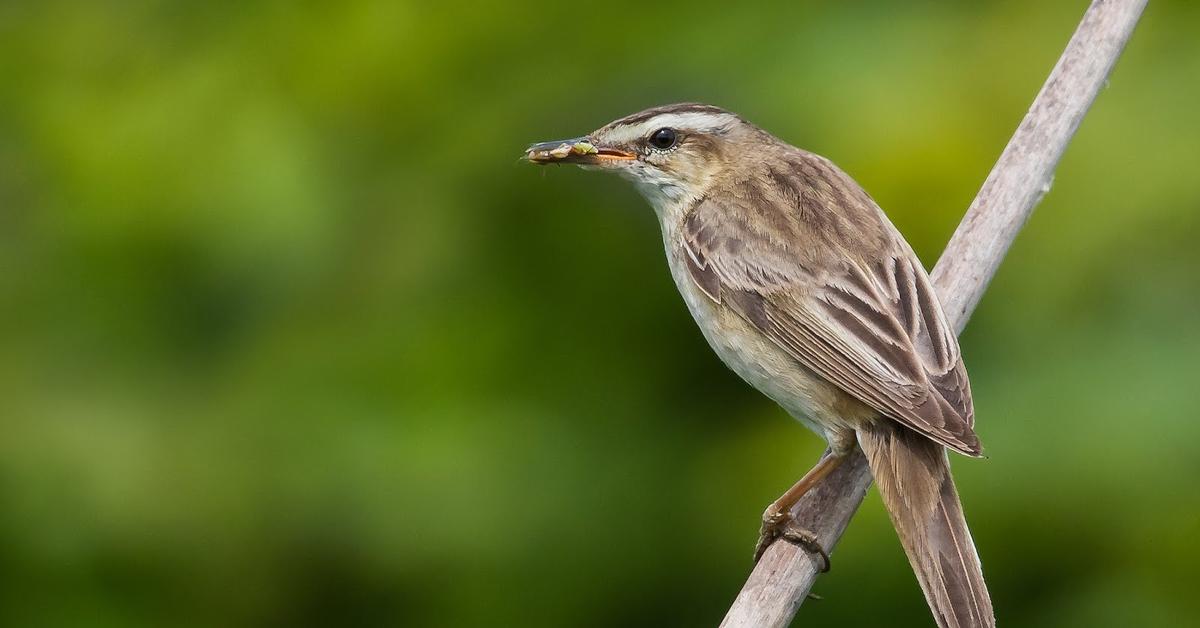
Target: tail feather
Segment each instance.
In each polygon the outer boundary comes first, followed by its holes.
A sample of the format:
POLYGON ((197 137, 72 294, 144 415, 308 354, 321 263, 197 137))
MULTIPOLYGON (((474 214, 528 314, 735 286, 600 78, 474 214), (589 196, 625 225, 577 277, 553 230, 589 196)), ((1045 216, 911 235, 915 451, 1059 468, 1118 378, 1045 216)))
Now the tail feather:
POLYGON ((943 446, 900 426, 888 422, 858 431, 858 440, 866 456, 874 478, 938 626, 942 628, 991 628, 995 626, 992 606, 979 561, 950 472, 949 465, 943 446))

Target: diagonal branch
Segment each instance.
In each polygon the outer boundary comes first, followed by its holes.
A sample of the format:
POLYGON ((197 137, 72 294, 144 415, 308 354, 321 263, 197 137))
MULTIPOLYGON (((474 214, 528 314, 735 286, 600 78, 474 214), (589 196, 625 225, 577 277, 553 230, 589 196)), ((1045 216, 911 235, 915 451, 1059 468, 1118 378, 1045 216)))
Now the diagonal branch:
MULTIPOLYGON (((930 276, 949 320, 961 332, 1021 227, 1052 183, 1054 169, 1082 119, 1107 78, 1145 7, 1146 0, 1094 0, 1029 110, 978 193, 930 276)), ((759 561, 721 624, 722 628, 774 628, 788 626, 811 588, 820 568, 819 560, 791 543, 774 543, 759 561)), ((811 491, 792 510, 797 524, 815 533, 821 544, 831 551, 863 499, 872 479, 864 457, 857 453, 811 491)))

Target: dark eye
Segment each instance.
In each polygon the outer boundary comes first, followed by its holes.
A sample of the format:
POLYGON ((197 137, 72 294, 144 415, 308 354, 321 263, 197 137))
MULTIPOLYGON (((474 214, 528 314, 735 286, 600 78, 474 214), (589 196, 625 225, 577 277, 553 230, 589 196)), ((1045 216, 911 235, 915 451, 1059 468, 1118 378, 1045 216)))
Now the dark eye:
POLYGON ((653 132, 649 138, 649 143, 655 148, 662 150, 669 149, 674 146, 677 140, 676 132, 670 128, 662 128, 653 132))

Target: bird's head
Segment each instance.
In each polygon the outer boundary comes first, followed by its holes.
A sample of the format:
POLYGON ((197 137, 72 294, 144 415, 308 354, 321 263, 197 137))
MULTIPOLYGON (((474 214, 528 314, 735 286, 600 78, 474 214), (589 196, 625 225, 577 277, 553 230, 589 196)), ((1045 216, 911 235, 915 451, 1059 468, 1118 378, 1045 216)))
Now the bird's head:
POLYGON ((538 164, 566 163, 615 172, 631 180, 658 211, 686 200, 699 197, 733 162, 734 152, 739 146, 763 140, 764 133, 734 114, 714 106, 690 103, 652 108, 614 121, 583 137, 535 144, 526 149, 525 159, 538 164))

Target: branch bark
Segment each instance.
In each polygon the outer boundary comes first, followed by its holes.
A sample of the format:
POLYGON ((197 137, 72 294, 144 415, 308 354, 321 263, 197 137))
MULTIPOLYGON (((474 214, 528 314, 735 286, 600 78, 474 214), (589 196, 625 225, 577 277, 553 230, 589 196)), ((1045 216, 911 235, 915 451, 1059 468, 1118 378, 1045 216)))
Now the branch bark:
MULTIPOLYGON (((1054 169, 1082 119, 1106 80, 1145 7, 1146 0, 1094 0, 1032 105, 975 198, 930 276, 950 323, 961 333, 1017 234, 1052 183, 1054 169)), ((792 544, 780 541, 772 545, 759 561, 721 624, 722 628, 780 628, 789 624, 810 590, 820 570, 819 558, 792 544)), ((815 534, 822 545, 832 551, 867 492, 872 479, 864 457, 858 452, 804 497, 792 511, 797 523, 815 534)))

